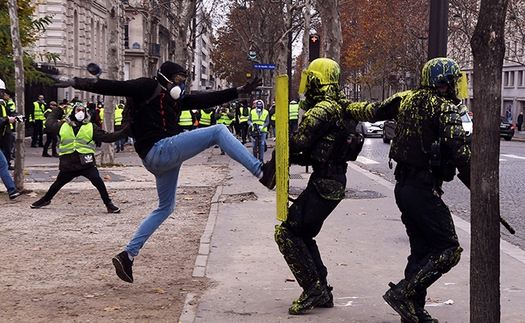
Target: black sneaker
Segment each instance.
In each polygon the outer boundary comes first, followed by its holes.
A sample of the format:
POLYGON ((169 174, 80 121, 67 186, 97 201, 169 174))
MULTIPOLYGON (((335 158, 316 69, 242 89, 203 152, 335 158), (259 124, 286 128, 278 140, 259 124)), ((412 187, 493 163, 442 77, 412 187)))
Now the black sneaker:
POLYGON ((22 191, 16 190, 16 191, 10 194, 9 195, 9 199, 12 199, 10 200, 14 199, 22 194, 22 191))
POLYGON ((271 160, 263 164, 261 167, 263 174, 262 178, 259 181, 265 186, 269 189, 273 189, 275 187, 276 183, 275 159, 273 157, 271 160))
POLYGON ((108 213, 120 213, 120 208, 116 207, 112 202, 108 202, 110 203, 106 204, 107 209, 108 213))
POLYGON ((116 270, 116 273, 119 278, 127 282, 131 283, 133 282, 132 269, 133 261, 129 259, 129 257, 127 251, 124 251, 112 258, 112 262, 116 270))
POLYGON ((35 209, 41 208, 41 207, 49 205, 51 201, 48 201, 44 200, 44 196, 37 201, 30 205, 30 208, 35 209))

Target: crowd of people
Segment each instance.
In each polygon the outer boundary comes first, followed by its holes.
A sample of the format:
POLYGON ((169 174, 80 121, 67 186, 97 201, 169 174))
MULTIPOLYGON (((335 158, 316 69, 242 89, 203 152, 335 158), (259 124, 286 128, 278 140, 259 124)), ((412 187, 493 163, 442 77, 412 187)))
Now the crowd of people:
MULTIPOLYGON (((328 269, 323 263, 315 238, 322 228, 324 222, 345 196, 347 162, 355 160, 364 142, 356 130, 357 121, 398 120, 389 157, 396 162, 394 195, 410 242, 410 253, 403 277, 397 284, 391 283, 383 298, 401 317, 401 322, 439 322, 425 310, 426 290, 459 262, 462 250, 457 237, 450 211, 441 198, 443 182, 452 180, 457 170, 464 181, 470 182, 470 149, 457 107, 466 92, 466 78, 455 61, 447 58, 435 58, 425 64, 422 71, 422 82, 417 89, 398 93, 381 102, 350 102, 344 95, 339 84, 340 70, 338 63, 328 58, 314 59, 302 74, 300 93, 305 98, 289 103, 290 129, 290 163, 311 166, 313 170, 306 187, 289 207, 286 220, 276 226, 274 236, 279 249, 303 292, 292 303, 289 314, 301 315, 316 307, 333 308, 333 287, 328 284, 328 269)), ((248 138, 258 132, 265 148, 266 135, 275 137, 275 103, 265 104, 260 98, 250 102, 239 97, 248 95, 262 84, 258 77, 242 86, 219 91, 191 94, 186 93, 185 84, 188 72, 179 64, 167 61, 161 65, 155 78, 140 78, 126 81, 56 76, 52 76, 57 87, 69 87, 103 95, 126 97, 115 109, 115 132, 108 133, 99 128, 103 118, 103 106, 97 105, 91 108, 83 102, 45 104, 44 96, 40 95, 28 120, 34 125, 31 147, 44 147, 43 156, 60 156, 59 175, 44 196, 32 204, 30 208, 39 208, 49 204, 60 188, 77 176, 85 176, 93 183, 110 213, 120 212, 109 197, 93 160, 97 142, 117 142, 117 151, 123 151, 123 138, 133 137, 135 149, 145 168, 155 176, 159 204, 142 222, 126 247, 112 258, 117 276, 128 283, 134 282, 132 266, 144 244, 173 211, 176 203, 177 182, 182 163, 207 148, 215 146, 242 165, 268 189, 275 188, 275 154, 264 163, 264 149, 256 157, 245 148, 248 138), (48 134, 45 145, 42 138, 44 133, 48 134)), ((0 153, 0 173, 11 199, 22 194, 14 186, 8 172, 8 160, 0 153)), ((7 113, 8 107, 4 97, 0 122, 4 137, 16 118, 7 113)), ((0 91, 5 93, 5 86, 1 82, 0 91)))

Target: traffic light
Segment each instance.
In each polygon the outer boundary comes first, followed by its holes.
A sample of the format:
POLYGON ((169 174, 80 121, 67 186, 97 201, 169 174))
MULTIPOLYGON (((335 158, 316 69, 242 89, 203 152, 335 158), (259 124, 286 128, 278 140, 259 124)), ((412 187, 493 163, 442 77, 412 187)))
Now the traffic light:
POLYGON ((250 60, 253 61, 256 59, 256 51, 254 50, 249 50, 248 55, 250 60))
POLYGON ((310 62, 314 60, 315 59, 320 57, 320 39, 319 35, 314 34, 309 36, 309 60, 310 62))

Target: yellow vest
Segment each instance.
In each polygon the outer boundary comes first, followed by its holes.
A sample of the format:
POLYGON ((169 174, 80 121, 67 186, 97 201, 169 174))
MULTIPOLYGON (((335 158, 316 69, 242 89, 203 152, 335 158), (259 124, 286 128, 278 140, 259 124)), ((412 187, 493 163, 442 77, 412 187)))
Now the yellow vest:
POLYGON ((45 105, 41 104, 37 101, 36 101, 34 102, 33 103, 34 108, 33 117, 34 119, 29 121, 38 120, 45 120, 44 114, 45 110, 45 105))
POLYGON ((122 123, 123 115, 123 109, 117 106, 115 109, 114 120, 114 125, 116 126, 120 126, 122 123))
POLYGON ((59 156, 71 154, 76 151, 82 154, 95 153, 95 143, 93 140, 93 125, 90 123, 85 124, 80 127, 79 131, 75 137, 72 125, 65 123, 60 127, 59 134, 60 138, 59 149, 59 156))
POLYGON ((212 111, 208 113, 204 112, 204 110, 201 110, 200 124, 206 126, 212 125, 211 124, 212 114, 214 113, 213 109, 212 111))
MULTIPOLYGON (((269 112, 267 110, 263 109, 260 117, 258 116, 257 109, 252 109, 250 113, 251 113, 251 118, 252 124, 257 124, 260 126, 262 126, 264 124, 269 112)), ((261 132, 267 132, 267 127, 263 127, 265 128, 260 129, 261 132)), ((253 125, 252 128, 253 130, 253 125)))
POLYGON ((191 113, 189 110, 183 110, 180 115, 179 118, 179 125, 182 126, 192 126, 193 124, 191 113))

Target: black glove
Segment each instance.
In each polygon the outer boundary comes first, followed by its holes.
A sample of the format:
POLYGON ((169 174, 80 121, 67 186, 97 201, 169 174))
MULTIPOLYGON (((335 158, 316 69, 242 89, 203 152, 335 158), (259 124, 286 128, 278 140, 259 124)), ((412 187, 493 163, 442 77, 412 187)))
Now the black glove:
POLYGON ((55 82, 53 85, 53 86, 58 87, 66 87, 75 86, 75 79, 64 76, 56 75, 47 75, 47 76, 55 81, 55 82))
POLYGON ((249 93, 255 90, 257 87, 262 85, 262 79, 257 77, 255 77, 251 82, 247 83, 244 85, 237 88, 238 94, 249 93))

